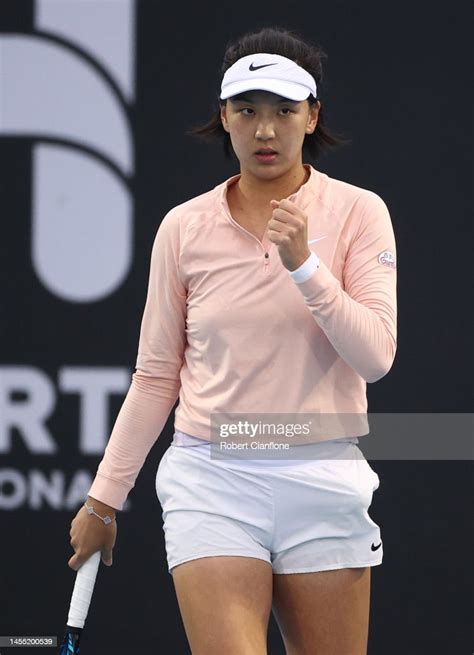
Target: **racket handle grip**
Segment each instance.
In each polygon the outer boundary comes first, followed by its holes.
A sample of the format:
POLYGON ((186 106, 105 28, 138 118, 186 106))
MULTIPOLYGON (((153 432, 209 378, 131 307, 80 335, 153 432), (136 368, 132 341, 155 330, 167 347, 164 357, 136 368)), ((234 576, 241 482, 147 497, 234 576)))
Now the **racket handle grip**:
POLYGON ((90 604, 96 578, 101 558, 101 552, 97 551, 78 569, 71 599, 67 623, 68 627, 83 628, 90 604))

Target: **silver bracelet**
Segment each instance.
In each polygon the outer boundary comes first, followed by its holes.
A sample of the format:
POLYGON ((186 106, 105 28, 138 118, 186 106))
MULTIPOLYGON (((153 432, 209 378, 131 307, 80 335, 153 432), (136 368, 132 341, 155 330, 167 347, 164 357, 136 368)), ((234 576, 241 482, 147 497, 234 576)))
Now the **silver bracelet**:
POLYGON ((95 512, 92 506, 88 506, 86 501, 84 504, 89 515, 93 514, 99 518, 107 525, 111 523, 115 520, 115 518, 111 518, 108 514, 104 517, 102 517, 95 512))

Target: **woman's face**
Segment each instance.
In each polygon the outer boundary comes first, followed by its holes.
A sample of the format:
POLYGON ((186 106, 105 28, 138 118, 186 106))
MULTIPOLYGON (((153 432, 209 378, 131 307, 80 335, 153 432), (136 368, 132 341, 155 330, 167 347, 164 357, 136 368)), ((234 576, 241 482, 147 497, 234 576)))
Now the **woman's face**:
POLYGON ((320 105, 319 101, 311 108, 307 100, 298 102, 287 99, 267 91, 256 90, 246 92, 228 99, 226 105, 221 107, 221 118, 224 129, 229 133, 232 145, 241 166, 259 176, 272 177, 274 173, 280 174, 302 161, 302 147, 305 135, 313 133, 316 128, 320 105), (273 161, 261 161, 255 155, 260 148, 271 148, 278 153, 273 161))

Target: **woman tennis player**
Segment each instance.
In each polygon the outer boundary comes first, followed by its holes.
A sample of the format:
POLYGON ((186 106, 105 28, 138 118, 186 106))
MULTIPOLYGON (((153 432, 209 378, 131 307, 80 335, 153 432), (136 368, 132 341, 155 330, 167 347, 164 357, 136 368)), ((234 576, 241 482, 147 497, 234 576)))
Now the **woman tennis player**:
POLYGON ((239 160, 241 172, 171 209, 161 220, 152 249, 148 290, 141 326, 136 369, 86 501, 72 522, 70 567, 76 570, 93 553, 101 550, 103 563, 111 565, 117 526, 100 520, 121 510, 149 451, 158 438, 177 399, 173 441, 159 463, 155 488, 162 507, 167 559, 192 655, 264 655, 269 617, 272 609, 289 655, 361 655, 367 652, 371 567, 382 564, 383 550, 380 529, 367 513, 380 480, 357 446, 360 437, 368 433, 366 384, 386 376, 395 358, 397 333, 395 237, 385 202, 374 192, 330 177, 303 160, 303 155, 316 158, 323 149, 344 142, 325 128, 320 100, 324 51, 292 31, 272 26, 243 36, 226 47, 217 113, 205 126, 192 128, 192 134, 223 138, 226 152, 239 160), (243 430, 251 457, 215 457, 218 447, 228 448, 236 427, 243 430), (283 415, 286 433, 278 440, 259 431, 263 423, 280 424, 283 415), (295 418, 315 417, 308 432, 288 431, 295 418), (267 445, 292 442, 286 457, 271 457, 267 445), (213 434, 211 417, 224 417, 226 433, 213 434), (232 425, 232 415, 248 419, 232 425))

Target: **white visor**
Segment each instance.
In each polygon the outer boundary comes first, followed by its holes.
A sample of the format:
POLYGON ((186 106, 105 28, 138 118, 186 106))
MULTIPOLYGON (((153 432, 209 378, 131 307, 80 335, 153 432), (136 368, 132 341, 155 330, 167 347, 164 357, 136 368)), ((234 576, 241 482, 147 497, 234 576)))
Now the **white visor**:
POLYGON ((245 91, 256 90, 265 90, 286 98, 297 101, 305 100, 311 93, 316 99, 317 95, 317 86, 314 78, 304 69, 290 59, 276 54, 261 53, 243 57, 236 61, 225 73, 222 81, 220 98, 224 100, 245 91))

